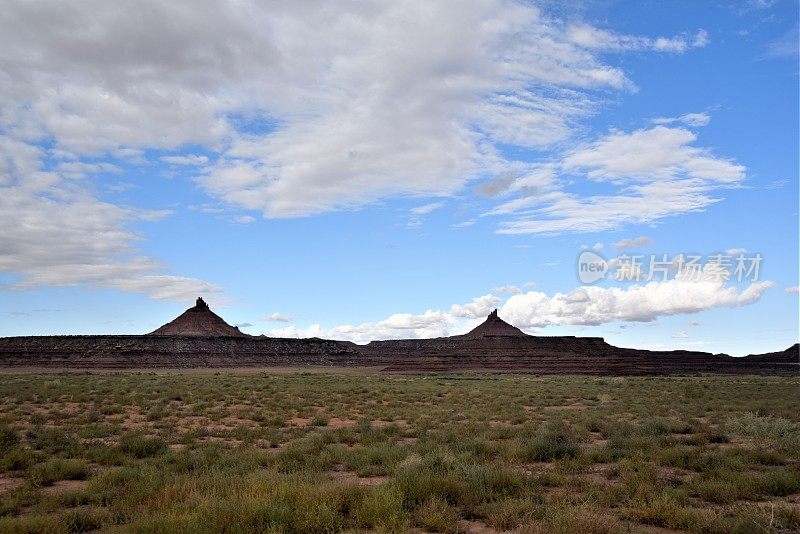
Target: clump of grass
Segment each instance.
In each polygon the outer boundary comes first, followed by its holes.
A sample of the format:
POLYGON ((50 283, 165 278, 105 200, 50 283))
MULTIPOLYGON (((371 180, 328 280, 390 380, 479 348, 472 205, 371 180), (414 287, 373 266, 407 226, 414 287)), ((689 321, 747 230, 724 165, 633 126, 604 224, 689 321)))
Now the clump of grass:
POLYGON ((710 522, 708 516, 701 511, 681 504, 673 495, 662 493, 636 503, 629 513, 630 518, 644 524, 663 528, 705 531, 704 526, 710 522))
POLYGON ((19 444, 19 437, 14 429, 6 425, 0 425, 0 454, 4 454, 9 451, 16 448, 19 444))
POLYGON ((31 469, 30 476, 32 483, 36 486, 47 486, 51 485, 55 482, 63 480, 85 480, 89 475, 89 470, 87 465, 83 460, 75 459, 64 459, 56 458, 35 466, 31 469))
POLYGON ((80 445, 63 430, 59 428, 50 428, 38 426, 27 431, 27 436, 30 443, 33 448, 50 454, 66 454, 79 453, 80 445))
POLYGON ((357 521, 361 527, 374 528, 380 532, 406 532, 409 520, 409 515, 403 507, 403 496, 397 488, 387 485, 375 487, 372 491, 367 492, 354 511, 357 521))
POLYGON ((312 418, 309 423, 309 426, 316 427, 323 427, 327 426, 330 420, 330 416, 323 412, 317 412, 312 418))
POLYGON ((153 457, 162 454, 168 450, 168 445, 162 440, 156 437, 148 437, 137 434, 129 434, 122 437, 120 441, 120 450, 124 453, 137 459, 153 457))
POLYGON ((458 530, 458 522, 460 518, 458 511, 445 501, 437 497, 432 497, 427 501, 417 510, 415 515, 416 523, 421 527, 429 531, 443 533, 456 533, 458 530))
POLYGON ((541 503, 534 502, 534 500, 525 498, 510 499, 498 501, 485 504, 480 509, 481 514, 485 516, 488 524, 496 529, 503 531, 512 530, 532 517, 536 511, 541 507, 541 503))
POLYGON ((21 448, 15 448, 8 451, 0 457, 0 469, 11 471, 24 470, 37 462, 41 453, 38 454, 34 451, 21 448))
POLYGON ((531 461, 548 462, 565 458, 573 458, 578 455, 579 447, 569 429, 562 425, 554 425, 548 427, 544 431, 533 438, 527 445, 524 452, 524 456, 526 460, 531 461))
POLYGON ((77 508, 62 512, 59 523, 66 527, 66 531, 70 533, 90 532, 101 528, 109 519, 109 514, 106 510, 95 508, 77 508))
POLYGON ((545 510, 540 518, 520 526, 514 531, 523 534, 579 533, 584 534, 615 534, 626 530, 616 517, 584 506, 577 507, 573 506, 553 505, 545 510))
POLYGON ((800 450, 800 427, 796 423, 780 417, 768 416, 759 416, 752 411, 728 417, 724 426, 731 432, 745 437, 754 439, 757 443, 775 446, 785 450, 800 450))

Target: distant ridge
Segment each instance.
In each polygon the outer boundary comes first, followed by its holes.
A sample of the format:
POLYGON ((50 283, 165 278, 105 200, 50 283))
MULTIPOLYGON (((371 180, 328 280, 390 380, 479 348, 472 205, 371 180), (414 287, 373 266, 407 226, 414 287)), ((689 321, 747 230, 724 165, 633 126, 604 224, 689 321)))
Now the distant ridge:
POLYGON ((148 335, 206 336, 217 336, 250 337, 237 328, 228 324, 219 316, 210 310, 206 302, 200 297, 196 302, 195 306, 187 310, 175 319, 152 332, 148 335))
POLYGON ((474 371, 623 376, 646 375, 692 375, 699 374, 800 376, 800 355, 797 343, 783 351, 740 357, 683 350, 669 351, 652 351, 615 347, 598 337, 528 335, 501 319, 495 309, 481 325, 464 335, 437 338, 373 341, 365 345, 322 339, 277 338, 244 334, 211 311, 201 297, 195 306, 148 335, 40 336, 0 337, 0 368, 85 369, 291 367, 321 366, 328 367, 374 367, 386 372, 439 372, 474 371))
POLYGON ((527 335, 519 329, 499 318, 496 308, 488 316, 484 322, 466 334, 460 337, 472 339, 476 338, 491 337, 527 337, 527 335))

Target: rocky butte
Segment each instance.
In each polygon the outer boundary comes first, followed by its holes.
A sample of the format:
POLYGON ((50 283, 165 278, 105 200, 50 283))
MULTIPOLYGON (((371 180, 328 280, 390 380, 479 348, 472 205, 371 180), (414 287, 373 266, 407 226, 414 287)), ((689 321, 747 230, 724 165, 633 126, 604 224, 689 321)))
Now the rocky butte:
POLYGON ((615 347, 598 337, 552 336, 531 336, 501 319, 495 309, 484 322, 466 334, 439 338, 375 341, 362 346, 349 342, 312 338, 304 339, 251 336, 228 324, 207 305, 201 297, 196 304, 168 323, 147 335, 25 336, 0 338, 0 367, 20 367, 50 369, 73 368, 85 369, 118 368, 237 368, 322 366, 327 367, 371 367, 394 372, 464 371, 521 372, 544 374, 637 375, 692 374, 749 374, 800 375, 800 355, 797 344, 783 351, 736 358, 723 354, 688 351, 649 351, 615 347))
POLYGON ((247 336, 236 327, 228 324, 218 315, 212 312, 201 296, 199 297, 194 307, 187 310, 175 319, 152 332, 148 335, 205 336, 225 336, 238 337, 247 336))

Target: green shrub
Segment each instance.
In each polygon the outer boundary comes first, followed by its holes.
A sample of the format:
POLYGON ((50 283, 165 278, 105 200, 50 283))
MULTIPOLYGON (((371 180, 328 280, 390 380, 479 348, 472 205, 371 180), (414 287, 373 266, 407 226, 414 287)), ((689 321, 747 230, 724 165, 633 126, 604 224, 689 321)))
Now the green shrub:
POLYGON ((15 448, 19 445, 19 437, 14 429, 6 425, 0 425, 0 454, 3 454, 15 448))
POLYGON ((0 469, 13 471, 26 469, 37 462, 38 457, 36 452, 26 449, 16 448, 6 452, 0 459, 0 469))
POLYGON ((415 515, 417 524, 424 529, 434 532, 447 533, 457 533, 459 517, 458 511, 443 500, 436 497, 433 497, 424 503, 417 511, 415 515))
POLYGON ((168 450, 168 445, 162 440, 156 437, 147 437, 137 434, 129 434, 121 438, 120 443, 120 450, 127 455, 140 459, 157 456, 164 453, 168 450))
POLYGON ((64 525, 69 533, 77 533, 93 531, 100 529, 109 518, 108 512, 104 510, 93 508, 80 508, 69 510, 63 513, 60 518, 60 523, 64 525))
POLYGON ((63 459, 57 458, 35 466, 31 469, 30 476, 31 480, 35 486, 48 486, 57 481, 64 480, 83 480, 89 477, 89 469, 84 461, 76 459, 63 459))
POLYGON ((776 445, 786 450, 796 450, 800 445, 800 428, 796 423, 779 417, 767 416, 760 416, 752 412, 748 412, 728 417, 725 424, 729 432, 753 439, 758 443, 768 445, 776 445))
POLYGON ((360 527, 373 528, 381 532, 406 532, 409 518, 403 507, 403 496, 397 489, 388 485, 382 485, 372 488, 363 498, 354 510, 354 515, 360 527))
POLYGON ((542 433, 536 436, 532 441, 528 443, 525 449, 524 454, 526 460, 531 461, 549 462, 564 458, 573 458, 578 454, 579 448, 571 433, 567 428, 560 426, 554 426, 548 428, 542 433))
POLYGON ((59 454, 78 455, 80 451, 80 444, 64 431, 60 429, 38 426, 29 430, 27 434, 29 442, 33 448, 50 454, 59 454))

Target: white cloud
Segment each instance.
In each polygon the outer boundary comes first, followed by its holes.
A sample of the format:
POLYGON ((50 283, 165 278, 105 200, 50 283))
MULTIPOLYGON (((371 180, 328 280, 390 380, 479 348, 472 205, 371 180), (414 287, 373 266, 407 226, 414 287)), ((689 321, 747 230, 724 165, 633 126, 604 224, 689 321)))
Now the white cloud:
POLYGON ((495 309, 500 301, 499 298, 491 294, 489 294, 472 299, 472 302, 463 305, 455 304, 451 306, 450 314, 454 317, 476 318, 485 317, 495 309))
POLYGON ((516 215, 515 219, 502 222, 498 233, 513 234, 537 233, 552 234, 567 232, 593 232, 616 229, 625 224, 653 223, 666 217, 693 211, 699 211, 721 199, 709 195, 722 188, 736 186, 745 178, 745 168, 726 159, 715 157, 706 150, 692 146, 697 134, 683 128, 659 126, 627 133, 614 131, 603 137, 568 153, 558 164, 564 174, 580 174, 592 182, 602 182, 618 188, 617 194, 584 196, 566 191, 556 179, 540 193, 534 196, 521 196, 501 204, 483 215, 516 215))
POLYGON ((412 215, 419 216, 426 215, 444 206, 444 202, 435 202, 415 207, 411 209, 410 212, 412 215))
POLYGON ((242 224, 250 224, 256 221, 256 218, 252 216, 246 215, 237 215, 239 216, 234 216, 233 221, 242 224))
POLYGON ((686 339, 690 337, 687 331, 684 330, 674 334, 671 337, 675 339, 686 339))
POLYGON ((599 181, 614 181, 632 179, 647 182, 681 178, 703 180, 725 183, 736 182, 744 178, 745 170, 743 166, 737 165, 728 160, 711 156, 708 151, 691 146, 698 136, 685 128, 669 128, 662 125, 647 129, 642 129, 629 133, 614 131, 597 141, 575 151, 565 158, 563 165, 566 170, 585 170, 589 179, 599 181))
POLYGON ((726 256, 727 255, 735 256, 740 254, 744 254, 748 252, 746 248, 730 248, 725 251, 726 256))
POLYGON ((679 274, 676 278, 664 281, 655 281, 642 285, 634 285, 627 288, 588 286, 579 287, 568 293, 557 293, 551 297, 541 292, 530 292, 510 297, 502 307, 501 314, 518 327, 530 328, 551 325, 595 325, 616 321, 651 321, 661 316, 692 313, 712 308, 740 306, 756 302, 773 283, 768 281, 756 282, 740 291, 735 287, 725 285, 724 278, 712 272, 716 267, 709 264, 706 268, 707 276, 697 281, 679 274))
POLYGON ((307 328, 298 328, 293 326, 282 328, 272 329, 268 335, 280 337, 321 337, 329 339, 346 340, 363 344, 373 340, 388 339, 423 338, 439 337, 449 335, 457 323, 453 316, 445 312, 428 310, 424 313, 416 315, 405 313, 394 314, 384 320, 377 322, 369 322, 356 325, 343 325, 328 329, 322 328, 319 324, 314 324, 307 328))
MULTIPOLYGON (((116 206, 98 199, 82 184, 56 171, 45 171, 41 162, 44 153, 35 146, 0 135, 0 227, 14 230, 0 232, 0 272, 14 274, 16 278, 6 289, 19 290, 40 286, 63 286, 90 285, 146 294, 155 299, 189 302, 199 295, 212 296, 219 292, 220 288, 199 279, 163 274, 164 267, 154 260, 140 255, 134 245, 140 238, 125 227, 132 221, 154 221, 170 214, 169 210, 135 210, 116 206)), ((76 171, 76 167, 67 169, 67 173, 76 171)))
POLYGON ((800 286, 794 285, 796 286, 790 286, 785 288, 785 292, 791 294, 799 294, 800 292, 800 286))
POLYGON ((569 40, 573 43, 586 48, 613 51, 626 51, 651 50, 659 52, 683 53, 692 48, 703 47, 709 43, 708 33, 704 30, 699 30, 694 36, 682 35, 669 38, 665 37, 651 38, 618 34, 583 24, 569 26, 568 32, 569 40))
POLYGON ((708 113, 702 112, 697 113, 689 113, 676 117, 654 119, 652 122, 656 124, 664 124, 681 123, 687 126, 694 127, 700 127, 708 125, 711 121, 711 117, 708 113))
POLYGON ((445 202, 435 202, 415 207, 409 210, 410 217, 407 223, 407 228, 416 228, 422 225, 424 216, 443 207, 445 202))
POLYGON ((799 25, 795 25, 794 27, 785 33, 779 38, 768 43, 767 44, 764 52, 759 59, 792 59, 796 60, 800 50, 800 46, 798 43, 800 39, 799 25))
MULTIPOLYGON (((691 272, 678 273, 674 279, 651 282, 643 286, 635 285, 627 288, 587 286, 578 287, 567 293, 556 293, 550 296, 543 292, 530 291, 524 294, 515 286, 504 286, 496 289, 512 293, 500 308, 499 317, 520 328, 529 329, 558 325, 596 325, 621 321, 630 322, 652 321, 662 316, 694 313, 711 308, 744 306, 756 302, 773 283, 768 281, 756 282, 740 290, 727 284, 720 267, 708 264, 701 279, 696 280, 691 272)), ((379 322, 367 322, 357 325, 342 325, 326 329, 316 323, 307 328, 289 327, 270 330, 270 335, 285 337, 319 337, 365 343, 372 340, 438 337, 465 333, 474 327, 500 303, 501 299, 491 294, 472 299, 469 304, 453 304, 449 311, 429 310, 421 314, 397 313, 379 322)))
POLYGON ((641 236, 634 238, 621 240, 613 245, 614 249, 616 250, 637 249, 635 248, 645 247, 649 246, 653 244, 653 240, 646 236, 641 236))
POLYGON ((158 159, 163 162, 174 165, 188 165, 193 166, 204 165, 208 163, 208 157, 199 155, 187 154, 188 155, 167 156, 163 156, 158 159))
POLYGON ((12 3, 4 7, 0 25, 0 59, 6 76, 0 86, 0 130, 21 140, 50 139, 57 151, 79 155, 106 153, 141 161, 145 150, 201 146, 214 156, 166 155, 165 164, 201 166, 200 182, 208 193, 220 200, 273 217, 294 217, 362 205, 390 195, 449 195, 477 177, 502 174, 511 163, 499 155, 499 143, 546 149, 571 137, 577 122, 597 109, 595 89, 635 89, 623 71, 600 58, 601 51, 642 49, 681 52, 705 43, 704 35, 657 38, 620 35, 586 26, 571 27, 523 1, 491 0, 461 4, 416 1, 341 3, 327 7, 295 2, 183 2, 90 0, 83 2, 12 3))
POLYGON ((506 232, 588 231, 618 226, 620 221, 647 222, 675 213, 702 208, 717 200, 706 195, 712 182, 736 182, 745 170, 690 146, 692 134, 666 128, 647 143, 637 167, 625 168, 614 147, 649 133, 614 134, 554 164, 526 165, 505 160, 498 148, 502 143, 547 150, 571 138, 578 122, 596 111, 598 90, 636 90, 623 71, 602 59, 601 51, 643 48, 679 52, 705 40, 686 36, 654 39, 598 33, 607 43, 578 42, 567 25, 526 2, 491 0, 462 4, 419 2, 347 3, 325 8, 296 2, 87 1, 83 2, 11 2, 0 13, 0 140, 0 180, 5 228, 17 228, 21 219, 29 226, 1 239, 0 268, 20 277, 15 286, 87 283, 162 296, 217 291, 204 281, 167 275, 153 259, 137 257, 135 244, 141 237, 128 230, 129 223, 163 211, 141 212, 104 202, 88 189, 70 182, 96 172, 117 172, 99 159, 107 156, 142 165, 149 151, 172 151, 195 145, 212 156, 166 154, 162 163, 197 166, 198 182, 215 200, 275 217, 293 217, 356 207, 392 195, 449 196, 472 180, 511 172, 514 179, 507 192, 522 195, 522 202, 497 209, 511 214, 544 201, 547 207, 505 227, 506 232), (605 181, 636 180, 622 197, 584 199, 561 191, 555 171, 567 169, 605 181), (53 171, 43 171, 38 145, 51 147, 49 156, 65 160, 53 171), (679 144, 666 146, 673 159, 658 167, 657 149, 672 133, 679 144))
POLYGON ((263 319, 267 321, 280 322, 291 322, 292 318, 284 315, 278 312, 275 312, 268 316, 263 319))
POLYGON ((604 248, 604 244, 600 242, 596 242, 591 248, 596 251, 599 252, 603 250, 604 248))
POLYGON ((492 289, 498 293, 505 293, 518 294, 522 293, 522 289, 515 285, 504 285, 492 289))
POLYGON ((63 176, 74 179, 81 179, 90 174, 105 172, 117 174, 122 172, 122 169, 115 165, 103 162, 97 163, 90 163, 78 161, 62 162, 57 167, 58 172, 63 176))

